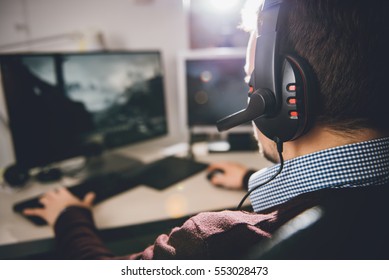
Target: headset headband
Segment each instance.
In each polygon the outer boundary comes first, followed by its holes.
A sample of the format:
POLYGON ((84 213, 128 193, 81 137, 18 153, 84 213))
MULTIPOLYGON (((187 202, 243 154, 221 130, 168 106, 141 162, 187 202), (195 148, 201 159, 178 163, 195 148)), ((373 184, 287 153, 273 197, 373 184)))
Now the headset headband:
POLYGON ((280 8, 283 1, 277 0, 265 1, 263 7, 261 17, 262 15, 262 22, 258 22, 258 31, 257 46, 255 56, 255 69, 252 74, 253 78, 251 81, 254 88, 263 88, 270 89, 273 93, 277 93, 279 90, 278 72, 280 71, 279 66, 279 57, 278 53, 279 49, 277 37, 278 35, 278 27, 280 8))

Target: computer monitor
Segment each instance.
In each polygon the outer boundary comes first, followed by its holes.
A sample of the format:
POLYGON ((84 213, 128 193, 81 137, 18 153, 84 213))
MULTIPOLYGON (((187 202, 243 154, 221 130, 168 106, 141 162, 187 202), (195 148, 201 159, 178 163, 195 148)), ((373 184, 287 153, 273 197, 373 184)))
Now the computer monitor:
MULTIPOLYGON (((182 54, 179 59, 179 67, 180 95, 186 110, 183 114, 187 118, 186 123, 189 128, 195 131, 211 131, 216 132, 216 122, 224 117, 247 107, 247 93, 249 89, 245 79, 246 74, 244 70, 246 49, 221 49, 211 49, 190 51, 182 54)), ((252 129, 246 126, 245 131, 252 129)))
POLYGON ((180 54, 178 61, 179 87, 181 102, 182 115, 186 117, 185 121, 190 135, 190 143, 207 141, 209 151, 255 150, 257 146, 252 136, 252 127, 250 123, 240 126, 223 133, 218 132, 216 126, 217 121, 227 116, 247 107, 248 92, 249 88, 247 82, 245 81, 246 75, 244 68, 246 59, 246 48, 214 48, 216 49, 193 50, 180 54))
POLYGON ((167 134, 167 120, 165 108, 164 77, 160 51, 116 51, 110 52, 17 54, 0 55, 0 66, 2 82, 16 162, 20 166, 27 168, 40 167, 74 157, 86 155, 93 150, 116 148, 165 135, 167 134))

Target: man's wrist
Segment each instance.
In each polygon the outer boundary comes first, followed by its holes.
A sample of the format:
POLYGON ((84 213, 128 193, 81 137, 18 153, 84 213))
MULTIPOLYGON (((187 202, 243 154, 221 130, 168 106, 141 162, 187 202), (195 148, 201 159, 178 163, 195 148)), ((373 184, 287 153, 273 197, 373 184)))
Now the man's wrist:
POLYGON ((91 224, 93 224, 93 220, 91 211, 88 208, 77 205, 72 205, 63 209, 59 215, 54 223, 54 228, 55 232, 60 231, 60 229, 65 227, 69 224, 84 223, 90 223, 92 220, 91 224))

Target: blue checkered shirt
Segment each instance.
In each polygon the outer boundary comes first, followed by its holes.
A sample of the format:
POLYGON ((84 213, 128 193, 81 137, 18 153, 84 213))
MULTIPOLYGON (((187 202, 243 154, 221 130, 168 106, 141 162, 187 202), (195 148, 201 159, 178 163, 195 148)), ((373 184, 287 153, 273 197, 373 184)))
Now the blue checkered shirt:
MULTIPOLYGON (((267 184, 260 187, 251 193, 250 198, 254 211, 258 212, 268 208, 285 202, 301 194, 327 188, 364 187, 371 185, 381 185, 389 182, 389 138, 382 138, 369 141, 346 145, 324 150, 285 161, 283 170, 276 178, 267 184)), ((255 173, 250 177, 249 184, 249 190, 269 179, 279 168, 279 164, 263 169, 255 173)))

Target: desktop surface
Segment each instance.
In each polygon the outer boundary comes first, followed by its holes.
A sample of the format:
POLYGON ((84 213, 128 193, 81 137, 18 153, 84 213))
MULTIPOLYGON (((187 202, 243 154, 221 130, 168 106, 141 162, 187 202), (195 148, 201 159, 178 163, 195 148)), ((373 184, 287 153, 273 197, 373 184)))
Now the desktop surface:
MULTIPOLYGON (((206 179, 206 171, 202 171, 162 190, 157 190, 145 185, 140 185, 136 187, 105 200, 93 207, 93 213, 98 229, 105 230, 138 225, 181 218, 205 211, 212 211, 226 209, 233 209, 237 206, 244 194, 244 191, 233 191, 215 187, 206 179)), ((37 226, 12 210, 14 203, 29 198, 36 196, 46 191, 64 185, 72 185, 78 183, 73 179, 64 177, 60 182, 43 185, 32 183, 17 191, 1 191, 0 200, 0 249, 7 247, 25 242, 40 242, 45 239, 49 240, 53 239, 53 230, 48 226, 37 226)), ((260 157, 257 152, 235 152, 237 153, 204 154, 195 156, 199 162, 230 161, 239 162, 249 167, 260 169, 270 164, 260 157)), ((246 205, 250 204, 247 200, 246 205)))

